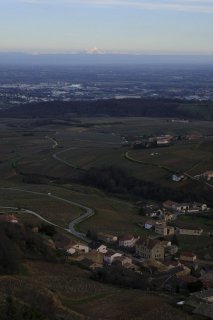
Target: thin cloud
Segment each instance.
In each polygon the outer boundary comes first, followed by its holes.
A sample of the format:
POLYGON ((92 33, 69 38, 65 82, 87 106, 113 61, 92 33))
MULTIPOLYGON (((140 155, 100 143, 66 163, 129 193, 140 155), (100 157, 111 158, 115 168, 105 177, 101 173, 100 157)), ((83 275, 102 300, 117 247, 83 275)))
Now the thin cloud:
MULTIPOLYGON (((180 11, 195 12, 206 13, 213 13, 213 0, 174 0, 149 0, 151 1, 145 0, 132 0, 134 1, 128 0, 80 0, 81 3, 90 3, 98 5, 109 5, 137 7, 142 9, 153 10, 160 10, 162 9, 180 11)), ((74 2, 71 0, 67 0, 67 2, 74 2)))
POLYGON ((148 10, 170 10, 190 12, 204 13, 213 14, 213 0, 154 0, 97 0, 40 0, 12 0, 19 3, 36 4, 62 5, 78 4, 85 5, 108 6, 124 6, 135 7, 148 10))

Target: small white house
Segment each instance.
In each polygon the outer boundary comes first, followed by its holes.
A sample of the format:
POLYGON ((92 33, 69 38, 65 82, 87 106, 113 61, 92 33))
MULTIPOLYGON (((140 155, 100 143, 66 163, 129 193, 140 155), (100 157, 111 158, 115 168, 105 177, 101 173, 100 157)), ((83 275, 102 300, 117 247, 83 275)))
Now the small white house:
POLYGON ((99 252, 104 254, 108 252, 106 251, 108 251, 106 246, 105 245, 101 245, 97 250, 99 252))
POLYGON ((71 255, 73 255, 76 251, 76 249, 72 247, 68 249, 67 250, 66 252, 71 255))
POLYGON ((107 246, 99 242, 93 242, 89 244, 90 251, 91 250, 93 250, 104 254, 107 253, 108 249, 107 251, 107 246))
POLYGON ((179 212, 184 213, 188 210, 190 209, 190 204, 188 203, 177 203, 174 207, 175 210, 179 212))
POLYGON ((72 248, 79 252, 89 253, 87 252, 89 252, 89 248, 88 245, 80 243, 78 243, 74 245, 73 244, 72 248))
POLYGON ((175 174, 172 175, 172 180, 176 182, 179 182, 183 180, 184 179, 184 175, 181 175, 179 176, 175 174))
POLYGON ((116 259, 114 258, 120 257, 123 255, 120 253, 109 251, 104 255, 104 262, 108 264, 112 264, 112 262, 116 259))
POLYGON ((129 234, 131 235, 125 235, 119 238, 119 247, 130 247, 128 248, 134 247, 134 246, 136 242, 139 238, 137 237, 136 239, 133 235, 129 234))

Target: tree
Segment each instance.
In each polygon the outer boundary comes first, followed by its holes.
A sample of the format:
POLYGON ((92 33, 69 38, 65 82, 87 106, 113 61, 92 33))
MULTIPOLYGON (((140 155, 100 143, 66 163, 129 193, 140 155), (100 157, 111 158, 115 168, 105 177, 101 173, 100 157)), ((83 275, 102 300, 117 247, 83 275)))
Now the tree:
POLYGON ((53 236, 56 234, 56 230, 54 226, 52 225, 46 224, 42 224, 41 229, 40 227, 40 232, 41 232, 47 235, 48 236, 52 237, 53 236))
POLYGON ((195 282, 188 283, 188 287, 187 285, 189 291, 192 292, 201 291, 203 288, 203 283, 199 280, 195 282))
POLYGON ((143 216, 145 216, 145 211, 143 207, 141 207, 140 209, 139 207, 138 214, 138 215, 143 216))
POLYGON ((174 235, 171 241, 172 244, 178 246, 179 246, 179 242, 178 239, 176 235, 174 235))

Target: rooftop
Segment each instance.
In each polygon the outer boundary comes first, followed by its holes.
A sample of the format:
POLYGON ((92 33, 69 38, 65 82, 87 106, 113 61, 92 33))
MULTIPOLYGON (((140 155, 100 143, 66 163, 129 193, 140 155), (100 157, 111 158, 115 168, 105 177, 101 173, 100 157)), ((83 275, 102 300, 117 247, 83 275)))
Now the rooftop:
POLYGON ((100 248, 100 246, 104 245, 100 242, 94 242, 96 241, 92 242, 89 244, 89 246, 90 248, 96 250, 99 248, 100 248))
POLYGON ((147 248, 151 250, 152 249, 157 245, 163 246, 162 245, 160 240, 159 240, 147 238, 142 238, 142 237, 137 241, 137 245, 143 245, 147 247, 147 248))
POLYGON ((189 257, 196 257, 196 255, 194 253, 185 251, 186 252, 182 252, 181 251, 180 256, 189 257))
POLYGON ((119 241, 129 241, 135 238, 134 237, 132 234, 128 234, 128 235, 121 236, 119 239, 119 241))

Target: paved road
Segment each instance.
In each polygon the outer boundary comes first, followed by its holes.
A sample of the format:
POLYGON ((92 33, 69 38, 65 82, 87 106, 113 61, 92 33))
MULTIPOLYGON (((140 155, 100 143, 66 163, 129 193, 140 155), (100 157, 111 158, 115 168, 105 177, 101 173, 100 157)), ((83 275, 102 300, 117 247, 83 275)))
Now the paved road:
POLYGON ((16 207, 6 207, 0 206, 0 209, 10 209, 11 211, 19 213, 20 212, 24 213, 28 213, 35 216, 41 220, 56 227, 66 230, 66 229, 46 219, 37 213, 31 210, 26 209, 22 208, 20 209, 16 207))
POLYGON ((72 147, 68 148, 64 150, 58 152, 54 154, 53 153, 53 158, 58 161, 72 168, 79 169, 83 170, 83 169, 77 166, 76 166, 69 162, 59 157, 59 155, 68 151, 78 149, 75 147, 72 147))
POLYGON ((76 237, 87 242, 89 242, 89 240, 84 233, 81 233, 76 230, 76 225, 86 220, 91 217, 96 213, 93 209, 76 202, 59 197, 55 195, 43 193, 41 192, 31 191, 23 189, 15 188, 0 188, 0 190, 8 191, 12 191, 23 192, 32 194, 36 195, 40 195, 48 197, 50 199, 56 199, 56 200, 76 206, 84 210, 84 213, 83 213, 78 217, 71 221, 68 228, 63 228, 62 226, 55 224, 52 222, 46 219, 37 213, 33 211, 25 209, 24 210, 25 212, 33 215, 49 224, 53 225, 67 231, 76 237))
MULTIPOLYGON (((59 157, 59 155, 67 151, 76 149, 76 147, 72 147, 68 148, 64 150, 58 151, 60 152, 55 153, 52 155, 54 159, 70 167, 75 168, 77 169, 78 167, 67 161, 59 157)), ((53 149, 57 148, 59 144, 58 143, 55 139, 48 136, 44 137, 47 139, 48 139, 53 142, 52 149, 53 149)))
POLYGON ((48 136, 45 136, 45 138, 53 142, 52 149, 56 149, 54 148, 58 147, 58 143, 55 139, 48 136))

